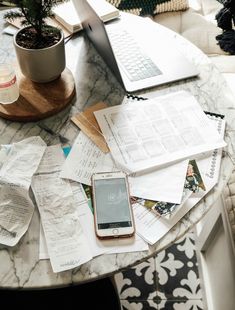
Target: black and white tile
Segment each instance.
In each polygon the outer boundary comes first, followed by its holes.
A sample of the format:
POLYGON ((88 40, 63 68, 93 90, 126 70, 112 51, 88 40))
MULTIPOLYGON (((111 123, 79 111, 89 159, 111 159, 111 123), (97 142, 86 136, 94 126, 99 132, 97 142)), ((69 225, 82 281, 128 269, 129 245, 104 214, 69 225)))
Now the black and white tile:
POLYGON ((195 249, 195 236, 193 231, 192 231, 176 242, 171 246, 154 257, 136 266, 115 275, 115 281, 123 310, 148 310, 152 309, 165 310, 204 310, 203 304, 202 295, 198 270, 198 266, 195 249))

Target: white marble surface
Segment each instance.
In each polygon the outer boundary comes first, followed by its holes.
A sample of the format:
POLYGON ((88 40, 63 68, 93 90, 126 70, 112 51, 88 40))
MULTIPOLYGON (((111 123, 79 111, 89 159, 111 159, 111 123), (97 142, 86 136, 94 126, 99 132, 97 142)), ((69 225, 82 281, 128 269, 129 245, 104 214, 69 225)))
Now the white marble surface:
MULTIPOLYGON (((36 208, 29 230, 15 247, 9 248, 2 246, 0 250, 0 288, 35 288, 58 287, 90 281, 109 275, 131 265, 135 264, 159 251, 172 243, 181 236, 207 212, 220 194, 232 171, 232 161, 225 151, 222 163, 219 184, 197 205, 159 242, 150 248, 148 252, 111 255, 103 255, 75 269, 60 273, 53 273, 48 260, 38 261, 39 241, 39 215, 36 208)), ((76 38, 72 39, 66 45, 67 66, 72 70, 76 80, 76 98, 68 108, 60 113, 39 123, 18 123, 0 119, 0 144, 10 143, 34 135, 39 135, 50 145, 58 142, 58 138, 49 134, 40 128, 38 124, 45 125, 51 128, 54 132, 58 132, 69 139, 71 146, 79 130, 68 120, 72 115, 86 107, 102 100, 109 105, 120 104, 125 94, 109 70, 90 44, 80 33, 76 38)), ((235 100, 222 76, 214 66, 210 63, 209 59, 190 43, 181 37, 163 27, 164 36, 171 36, 174 42, 183 53, 197 65, 200 71, 200 76, 196 79, 191 79, 159 87, 151 90, 150 96, 160 95, 181 89, 188 90, 195 96, 205 110, 225 114, 227 123, 226 138, 229 153, 233 156, 235 148, 235 100)), ((15 55, 13 50, 12 37, 1 33, 0 38, 0 58, 1 62, 7 61, 11 62, 15 61, 15 55)), ((0 12, 0 30, 4 29, 3 14, 0 12)))

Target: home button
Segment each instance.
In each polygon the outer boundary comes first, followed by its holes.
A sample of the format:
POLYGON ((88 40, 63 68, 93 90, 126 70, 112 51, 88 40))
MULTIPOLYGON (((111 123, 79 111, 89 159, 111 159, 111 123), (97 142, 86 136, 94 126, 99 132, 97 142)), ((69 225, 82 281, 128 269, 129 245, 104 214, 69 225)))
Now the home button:
POLYGON ((113 234, 116 235, 118 234, 119 230, 116 228, 112 230, 113 234))

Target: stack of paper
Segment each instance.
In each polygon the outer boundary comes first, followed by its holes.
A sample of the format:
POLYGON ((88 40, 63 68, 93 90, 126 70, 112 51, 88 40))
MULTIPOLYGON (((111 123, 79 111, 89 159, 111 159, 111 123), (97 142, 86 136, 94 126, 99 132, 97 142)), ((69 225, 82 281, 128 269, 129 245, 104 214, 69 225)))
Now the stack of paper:
POLYGON ((81 131, 62 169, 61 177, 70 179, 90 185, 90 180, 92 173, 106 171, 124 170, 129 173, 129 179, 131 195, 137 197, 152 200, 155 205, 159 202, 161 206, 168 204, 174 211, 166 216, 158 216, 137 199, 138 203, 134 204, 134 210, 137 232, 144 240, 151 244, 155 243, 162 237, 216 184, 218 179, 222 148, 226 144, 223 139, 225 127, 225 121, 220 118, 212 118, 211 121, 201 108, 197 101, 190 93, 183 91, 156 98, 152 100, 133 102, 123 105, 102 109, 94 113, 111 152, 111 156, 103 152, 86 136, 81 131), (192 185, 192 176, 189 163, 190 158, 197 158, 197 169, 199 168, 203 180, 200 184, 194 180, 192 185), (190 175, 189 179, 186 178, 186 172, 190 175), (210 171, 213 165, 213 173, 210 171))
POLYGON ((127 240, 117 240, 101 241, 96 238, 94 227, 93 215, 87 203, 87 198, 83 189, 80 183, 63 179, 59 177, 62 165, 65 159, 60 145, 56 145, 48 147, 31 184, 40 213, 43 230, 41 233, 41 247, 44 252, 43 258, 50 258, 52 266, 54 272, 59 272, 77 267, 93 258, 95 256, 105 253, 118 253, 136 251, 143 251, 149 249, 145 241, 137 235, 127 240))
POLYGON ((214 187, 218 180, 222 149, 226 145, 223 138, 226 123, 222 118, 205 114, 193 96, 187 92, 178 92, 151 100, 101 109, 104 105, 100 104, 83 113, 77 118, 78 123, 87 135, 80 132, 66 160, 60 145, 47 147, 39 137, 33 137, 9 146, 3 146, 0 152, 0 193, 1 201, 0 242, 11 246, 16 244, 26 231, 33 213, 33 205, 27 193, 31 184, 40 214, 43 230, 48 251, 44 256, 50 258, 54 273, 76 267, 88 261, 93 257, 105 253, 115 253, 147 250, 147 243, 154 244, 161 238, 206 194, 214 187), (135 201, 133 208, 137 234, 132 239, 101 241, 95 237, 92 213, 82 184, 91 185, 91 174, 98 172, 116 171, 122 169, 129 172, 130 191, 135 201), (110 151, 104 145, 102 138, 105 138, 110 151), (83 119, 87 118, 89 127, 83 119), (98 123, 92 116, 93 111, 98 123), (14 218, 14 222, 7 220, 14 218))

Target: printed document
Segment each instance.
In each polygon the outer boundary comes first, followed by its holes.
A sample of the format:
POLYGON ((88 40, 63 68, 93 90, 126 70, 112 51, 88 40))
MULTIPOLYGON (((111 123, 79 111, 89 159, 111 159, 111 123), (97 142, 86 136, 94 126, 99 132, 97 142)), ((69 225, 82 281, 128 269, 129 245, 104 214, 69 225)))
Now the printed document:
MULTIPOLYGON (((83 231, 88 238, 89 247, 90 247, 93 257, 103 254, 112 254, 132 252, 145 251, 149 250, 148 244, 137 234, 130 238, 121 238, 106 240, 100 240, 96 237, 94 227, 94 220, 93 215, 87 203, 83 203, 77 208, 79 220, 83 229, 83 231)), ((48 255, 46 242, 43 231, 41 228, 40 233, 40 243, 39 254, 40 259, 45 259, 49 258, 49 253, 48 255)))
POLYGON ((31 137, 16 143, 11 144, 13 145, 2 146, 0 153, 0 243, 10 246, 14 246, 20 239, 27 230, 29 226, 34 210, 34 206, 29 195, 29 190, 33 174, 34 174, 37 169, 46 148, 46 145, 40 137, 31 137))
POLYGON ((91 185, 91 177, 93 173, 113 171, 117 171, 118 170, 115 166, 110 154, 106 154, 101 151, 92 140, 91 140, 81 131, 80 131, 64 164, 61 171, 60 177, 73 180, 87 185, 91 185))
POLYGON ((180 91, 152 99, 135 103, 129 103, 108 108, 94 112, 96 118, 108 145, 114 160, 117 166, 128 173, 150 170, 160 166, 172 163, 181 159, 188 158, 218 148, 223 148, 226 144, 205 114, 194 96, 185 91, 180 91))
MULTIPOLYGON (((72 188, 70 182, 59 177, 61 166, 64 160, 64 157, 62 149, 60 145, 57 145, 48 147, 37 171, 33 178, 31 186, 38 206, 43 228, 47 242, 48 250, 53 271, 58 272, 74 268, 92 259, 92 254, 90 250, 88 241, 83 231, 77 215, 77 208, 80 206, 75 203, 72 188), (53 162, 53 166, 49 164, 53 162)), ((82 188, 78 191, 81 196, 82 188)), ((81 186, 81 184, 77 184, 77 186, 81 186)))
MULTIPOLYGON (((137 173, 129 176, 128 179, 130 186, 130 194, 134 196, 157 201, 165 201, 175 203, 180 203, 182 196, 188 161, 187 159, 180 162, 169 166, 164 169, 158 169, 145 174, 137 173)), ((91 185, 91 174, 99 172, 110 172, 119 170, 109 154, 105 154, 82 132, 80 132, 77 137, 71 150, 62 167, 60 177, 83 183, 87 185, 91 185)))

